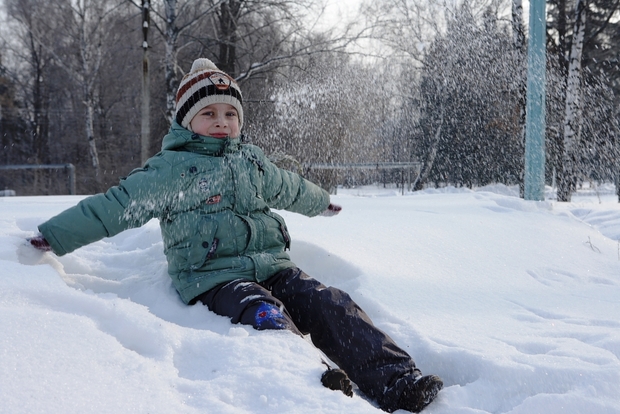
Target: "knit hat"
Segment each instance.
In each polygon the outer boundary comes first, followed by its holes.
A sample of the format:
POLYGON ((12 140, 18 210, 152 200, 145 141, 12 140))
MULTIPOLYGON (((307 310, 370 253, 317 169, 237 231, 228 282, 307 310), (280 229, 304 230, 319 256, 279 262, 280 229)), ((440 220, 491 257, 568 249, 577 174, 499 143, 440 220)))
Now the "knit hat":
POLYGON ((214 63, 208 59, 204 58, 199 58, 194 61, 189 73, 184 76, 177 91, 176 100, 176 109, 175 118, 178 124, 189 129, 189 125, 194 116, 202 109, 210 104, 219 103, 231 104, 237 111, 239 119, 239 128, 241 129, 243 121, 242 95, 238 85, 234 79, 216 67, 214 63))

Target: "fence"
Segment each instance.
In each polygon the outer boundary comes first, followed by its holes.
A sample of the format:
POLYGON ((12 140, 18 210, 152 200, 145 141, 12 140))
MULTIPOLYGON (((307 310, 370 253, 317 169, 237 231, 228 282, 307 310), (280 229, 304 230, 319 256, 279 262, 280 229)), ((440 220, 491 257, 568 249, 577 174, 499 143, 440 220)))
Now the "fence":
POLYGON ((76 195, 76 182, 75 165, 69 164, 27 165, 8 165, 0 166, 0 188, 4 188, 5 195, 36 195, 67 194, 67 192, 72 195, 76 195))
MULTIPOLYGON (((395 170, 400 173, 400 182, 403 195, 406 188, 410 189, 412 180, 411 179, 411 173, 413 169, 416 176, 419 175, 421 164, 418 162, 377 162, 375 163, 349 163, 327 164, 319 163, 305 164, 303 168, 310 173, 314 170, 333 170, 337 176, 334 177, 336 186, 339 182, 339 171, 354 170, 376 170, 378 171, 395 170), (405 180, 407 183, 407 188, 405 185, 405 180)), ((385 184, 386 181, 384 176, 383 183, 385 184)))

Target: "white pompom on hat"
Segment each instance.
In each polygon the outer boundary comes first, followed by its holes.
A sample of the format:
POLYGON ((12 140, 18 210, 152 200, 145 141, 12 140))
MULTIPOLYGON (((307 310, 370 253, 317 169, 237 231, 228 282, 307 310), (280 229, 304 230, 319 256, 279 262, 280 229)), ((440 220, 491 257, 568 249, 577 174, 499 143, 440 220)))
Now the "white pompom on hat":
POLYGON ((183 77, 179 86, 176 97, 176 109, 175 118, 178 124, 189 129, 189 125, 194 116, 202 109, 210 104, 219 103, 224 103, 232 105, 238 112, 240 130, 243 125, 243 119, 242 94, 238 85, 232 77, 222 71, 210 60, 206 58, 198 58, 193 63, 190 72, 183 77))

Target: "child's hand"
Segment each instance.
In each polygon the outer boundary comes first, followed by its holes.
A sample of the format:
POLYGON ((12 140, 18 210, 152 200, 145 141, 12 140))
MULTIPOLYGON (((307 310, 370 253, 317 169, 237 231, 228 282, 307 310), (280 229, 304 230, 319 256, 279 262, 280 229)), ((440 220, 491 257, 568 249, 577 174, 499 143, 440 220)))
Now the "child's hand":
POLYGON ((47 241, 43 236, 39 234, 40 235, 30 238, 27 239, 30 244, 34 247, 40 250, 47 252, 52 250, 51 247, 47 241))
POLYGON ((322 216, 330 217, 338 214, 342 209, 342 207, 338 205, 330 203, 327 209, 320 214, 322 216))

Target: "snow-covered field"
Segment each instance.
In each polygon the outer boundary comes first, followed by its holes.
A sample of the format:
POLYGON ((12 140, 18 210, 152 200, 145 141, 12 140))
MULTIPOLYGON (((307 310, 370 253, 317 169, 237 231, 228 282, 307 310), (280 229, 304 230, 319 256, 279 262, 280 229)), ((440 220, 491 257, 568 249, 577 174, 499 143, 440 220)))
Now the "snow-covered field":
MULTIPOLYGON (((308 218, 283 211, 294 240, 291 253, 298 265, 321 281, 348 291, 382 329, 410 352, 424 373, 441 375, 446 386, 425 413, 595 414, 620 412, 620 207, 610 187, 577 195, 571 203, 522 201, 511 187, 494 186, 475 191, 451 188, 401 195, 398 190, 371 188, 341 190, 332 200, 344 206, 341 215, 331 218, 308 218)), ((81 197, 0 197, 0 413, 117 413, 382 413, 358 393, 352 399, 322 387, 319 378, 323 370, 319 355, 310 343, 288 332, 258 332, 215 315, 202 306, 183 306, 168 280, 157 221, 93 244, 64 257, 41 253, 26 245, 25 238, 34 235, 38 224, 77 202, 81 197)))

